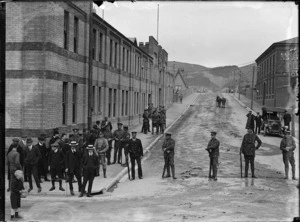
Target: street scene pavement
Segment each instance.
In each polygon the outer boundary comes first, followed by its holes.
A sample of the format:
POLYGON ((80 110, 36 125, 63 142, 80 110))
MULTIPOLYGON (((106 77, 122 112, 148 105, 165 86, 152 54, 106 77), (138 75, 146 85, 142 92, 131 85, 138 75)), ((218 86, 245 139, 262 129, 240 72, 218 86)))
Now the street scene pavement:
MULTIPOLYGON (((245 128, 247 109, 231 94, 225 93, 217 93, 227 100, 225 108, 216 107, 216 93, 209 91, 205 93, 194 93, 184 99, 182 104, 174 103, 167 111, 167 132, 172 133, 172 138, 176 141, 175 150, 175 170, 177 179, 167 178, 162 178, 164 162, 162 147, 163 135, 141 134, 141 124, 129 129, 138 132, 137 138, 141 138, 144 148, 144 156, 142 161, 143 179, 128 180, 126 168, 118 164, 108 166, 107 173, 108 178, 96 177, 94 181, 92 198, 84 197, 78 199, 78 191, 71 197, 68 188, 65 192, 57 190, 50 192, 50 182, 42 182, 42 192, 38 194, 35 186, 27 197, 22 199, 22 209, 21 214, 25 221, 292 221, 293 217, 299 217, 299 199, 297 186, 298 182, 299 145, 297 139, 295 152, 296 166, 296 180, 284 180, 284 166, 279 145, 282 138, 278 136, 266 136, 258 135, 262 142, 262 146, 256 151, 255 168, 257 179, 251 178, 240 178, 240 159, 239 152, 243 136, 248 132, 245 128), (217 138, 220 142, 220 153, 217 182, 208 180, 209 160, 206 148, 210 138, 210 131, 217 131, 217 138)), ((9 195, 6 195, 6 218, 9 218, 9 195)), ((74 183, 76 192, 78 184, 74 183)), ((24 188, 28 188, 27 182, 24 188)))

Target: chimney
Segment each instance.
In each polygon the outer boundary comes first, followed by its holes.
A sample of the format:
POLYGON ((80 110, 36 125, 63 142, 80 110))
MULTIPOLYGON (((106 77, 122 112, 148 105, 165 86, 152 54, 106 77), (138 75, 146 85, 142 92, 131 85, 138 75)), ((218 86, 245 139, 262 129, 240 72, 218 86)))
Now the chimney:
POLYGON ((144 43, 143 42, 139 42, 139 47, 144 47, 144 43))

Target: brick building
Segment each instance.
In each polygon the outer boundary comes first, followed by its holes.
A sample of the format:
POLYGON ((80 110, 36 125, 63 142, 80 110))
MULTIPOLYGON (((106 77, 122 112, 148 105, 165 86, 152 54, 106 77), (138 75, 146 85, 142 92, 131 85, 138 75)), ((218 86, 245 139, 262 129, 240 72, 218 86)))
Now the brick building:
POLYGON ((289 109, 295 104, 295 87, 297 83, 298 69, 298 37, 274 43, 267 49, 255 60, 257 64, 258 68, 256 87, 257 91, 257 101, 262 105, 270 107, 277 107, 289 109))
MULTIPOLYGON (((26 135, 36 137, 41 133, 51 134, 53 128, 59 128, 59 132, 69 132, 75 124, 81 128, 87 128, 88 111, 89 19, 92 7, 89 2, 64 1, 60 2, 10 2, 6 4, 6 118, 6 137, 26 135)), ((125 124, 132 125, 139 121, 145 107, 152 101, 155 107, 160 104, 169 105, 173 95, 168 93, 174 86, 173 77, 166 70, 168 54, 157 42, 154 38, 150 36, 149 43, 137 45, 136 39, 126 37, 93 12, 92 43, 92 111, 92 121, 101 120, 107 115, 113 123, 121 121, 125 124)))

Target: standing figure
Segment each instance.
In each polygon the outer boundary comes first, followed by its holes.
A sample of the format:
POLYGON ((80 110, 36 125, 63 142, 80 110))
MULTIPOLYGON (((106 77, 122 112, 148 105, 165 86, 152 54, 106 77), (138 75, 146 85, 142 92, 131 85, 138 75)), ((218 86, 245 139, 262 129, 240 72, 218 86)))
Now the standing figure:
POLYGON ((284 122, 284 126, 287 126, 288 128, 289 131, 290 129, 291 115, 291 114, 286 111, 288 110, 285 110, 283 117, 284 122))
POLYGON ((103 132, 106 131, 108 129, 110 131, 112 131, 113 128, 111 122, 107 120, 109 119, 106 117, 105 117, 103 121, 102 120, 100 127, 102 132, 103 130, 103 132))
POLYGON ((50 140, 49 142, 49 146, 51 149, 51 145, 57 141, 59 140, 59 132, 57 128, 53 129, 53 135, 50 140))
POLYGON ((78 192, 82 191, 81 190, 82 185, 81 172, 80 168, 81 154, 77 148, 76 150, 76 146, 78 145, 76 141, 72 141, 70 144, 71 149, 70 149, 66 152, 65 159, 65 171, 68 175, 69 179, 70 194, 73 195, 74 195, 73 186, 73 182, 74 174, 78 182, 78 192))
POLYGON ((285 167, 285 178, 283 179, 289 179, 289 163, 291 164, 292 170, 292 179, 295 180, 296 180, 295 175, 295 164, 294 151, 296 147, 295 142, 293 138, 290 134, 290 132, 291 131, 287 130, 285 131, 285 135, 281 141, 280 146, 281 151, 282 149, 283 160, 285 167))
MULTIPOLYGON (((24 154, 25 156, 26 143, 27 137, 23 135, 20 141, 19 142, 19 146, 21 146, 23 150, 23 158, 25 158, 24 154)), ((23 167, 24 173, 24 182, 28 182, 28 171, 26 165, 25 165, 23 160, 23 165, 22 164, 21 162, 22 167, 23 166, 23 167)))
POLYGON ((123 138, 124 134, 124 129, 123 131, 122 126, 123 124, 119 122, 117 125, 118 129, 114 131, 113 136, 114 142, 115 140, 114 145, 114 160, 112 164, 115 164, 116 163, 117 155, 118 153, 118 163, 121 164, 121 151, 120 153, 121 147, 121 139, 123 138))
POLYGON ((218 96, 216 97, 217 107, 220 107, 221 105, 221 101, 222 101, 221 97, 218 96))
MULTIPOLYGON (((7 157, 8 175, 8 187, 7 191, 9 192, 10 190, 10 186, 12 181, 12 177, 14 177, 14 174, 16 170, 22 170, 22 166, 20 163, 20 154, 17 150, 19 146, 18 146, 15 141, 10 147, 11 150, 8 152, 7 157)), ((16 138, 12 140, 15 140, 16 142, 16 138)), ((20 149, 22 149, 21 146, 20 149)))
POLYGON ((129 151, 128 148, 129 150, 130 134, 128 130, 128 126, 124 126, 124 135, 121 141, 122 150, 123 148, 124 150, 125 160, 125 164, 121 165, 125 167, 127 166, 128 168, 128 155, 129 151))
POLYGON ((98 160, 98 158, 94 151, 94 149, 95 149, 93 145, 88 145, 84 154, 82 163, 83 169, 83 175, 84 175, 83 179, 83 183, 80 195, 78 196, 81 197, 82 197, 84 193, 87 182, 89 182, 88 188, 87 197, 92 197, 91 194, 93 182, 95 176, 95 172, 99 163, 98 160))
POLYGON ((226 100, 227 99, 223 97, 221 100, 222 106, 224 108, 225 108, 226 100))
POLYGON ((99 138, 96 139, 94 146, 97 154, 98 154, 99 162, 98 173, 96 174, 100 175, 100 165, 102 165, 103 169, 103 175, 105 179, 106 177, 106 152, 108 149, 109 148, 107 139, 104 136, 103 132, 100 131, 99 134, 99 138))
POLYGON ((257 178, 255 175, 254 171, 255 169, 254 164, 255 154, 255 150, 256 150, 260 147, 262 143, 258 136, 255 134, 254 134, 252 129, 250 128, 248 128, 248 133, 245 135, 244 135, 242 143, 240 150, 241 153, 243 153, 245 161, 245 176, 243 177, 247 178, 248 177, 249 161, 251 165, 251 168, 252 178, 257 178), (258 144, 256 147, 255 142, 256 140, 258 144))
POLYGON ((19 214, 19 210, 21 206, 21 196, 24 192, 25 193, 23 182, 23 171, 19 170, 16 170, 12 176, 11 187, 10 199, 11 201, 11 220, 16 219, 22 219, 22 218, 19 214))
POLYGON ((62 187, 62 169, 64 162, 64 157, 62 151, 58 149, 59 145, 59 144, 55 142, 56 143, 51 144, 51 146, 52 150, 50 151, 49 158, 49 163, 50 171, 52 186, 49 190, 49 191, 53 191, 55 188, 55 180, 56 176, 58 176, 59 184, 59 190, 64 191, 66 190, 62 187))
MULTIPOLYGON (((218 134, 214 131, 212 131, 211 134, 211 140, 210 140, 206 149, 209 153, 210 162, 210 166, 209 169, 211 169, 212 167, 213 173, 213 174, 211 178, 208 179, 212 179, 216 181, 217 181, 217 171, 218 163, 219 151, 219 147, 220 143, 218 139, 216 139, 216 134, 218 134)), ((209 175, 211 175, 210 173, 209 175)))
POLYGON ((83 154, 84 150, 83 143, 83 139, 80 135, 79 133, 79 129, 78 127, 74 127, 73 130, 73 134, 72 134, 70 139, 73 141, 76 141, 78 144, 78 148, 83 154))
POLYGON ((111 163, 111 155, 112 147, 113 135, 111 131, 108 128, 104 130, 104 137, 107 139, 108 143, 108 150, 106 152, 107 161, 107 165, 110 165, 111 163))
POLYGON ((24 155, 25 157, 24 163, 26 166, 28 171, 28 175, 29 187, 28 192, 29 192, 33 189, 32 178, 32 173, 37 187, 38 188, 38 192, 41 192, 42 188, 41 189, 40 183, 38 177, 38 162, 41 157, 41 154, 38 148, 38 147, 32 145, 33 142, 31 138, 27 138, 26 143, 26 147, 24 155))
POLYGON ((136 138, 137 132, 133 131, 135 132, 132 132, 132 137, 129 141, 129 144, 128 149, 130 154, 131 164, 131 171, 132 175, 131 180, 134 180, 135 178, 135 161, 137 162, 138 168, 138 175, 139 179, 143 179, 142 169, 141 162, 141 157, 143 157, 143 147, 140 139, 136 138))
POLYGON ((174 154, 175 156, 175 140, 171 138, 171 133, 166 133, 165 135, 165 139, 162 146, 162 149, 164 153, 164 161, 165 161, 163 174, 162 176, 163 178, 172 176, 170 174, 170 168, 171 166, 173 180, 174 179, 177 179, 175 175, 174 154), (167 176, 164 176, 165 170, 167 170, 167 176))
POLYGON ((255 119, 255 116, 253 115, 251 109, 248 114, 245 116, 247 117, 246 128, 246 129, 250 128, 254 133, 255 121, 254 123, 255 119))
POLYGON ((262 117, 259 112, 257 112, 257 116, 255 116, 255 134, 260 134, 260 132, 262 124, 262 117))
POLYGON ((160 133, 162 133, 163 135, 166 125, 166 116, 164 111, 163 108, 160 112, 160 124, 159 129, 160 127, 160 133))
POLYGON ((158 113, 156 109, 155 109, 153 114, 152 117, 152 134, 154 134, 154 128, 156 128, 156 134, 160 133, 159 132, 159 131, 160 115, 158 113))
POLYGON ((149 116, 148 111, 149 110, 145 109, 143 115, 143 119, 142 132, 145 134, 147 134, 149 129, 149 116))
POLYGON ((41 184, 42 180, 41 182, 41 176, 43 175, 45 181, 51 181, 47 178, 48 168, 48 156, 49 154, 45 144, 45 138, 41 136, 39 136, 38 139, 39 142, 36 145, 38 148, 41 154, 41 158, 39 159, 38 166, 38 177, 41 184))

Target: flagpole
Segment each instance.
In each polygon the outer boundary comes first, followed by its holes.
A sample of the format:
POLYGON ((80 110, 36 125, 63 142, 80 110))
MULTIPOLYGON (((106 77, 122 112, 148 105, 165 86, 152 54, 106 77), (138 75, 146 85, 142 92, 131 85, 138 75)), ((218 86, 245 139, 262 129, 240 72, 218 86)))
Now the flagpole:
POLYGON ((158 5, 157 18, 157 43, 158 41, 159 27, 159 3, 158 5))

